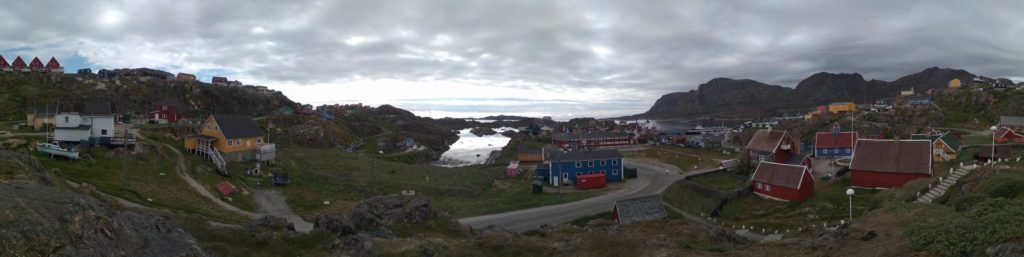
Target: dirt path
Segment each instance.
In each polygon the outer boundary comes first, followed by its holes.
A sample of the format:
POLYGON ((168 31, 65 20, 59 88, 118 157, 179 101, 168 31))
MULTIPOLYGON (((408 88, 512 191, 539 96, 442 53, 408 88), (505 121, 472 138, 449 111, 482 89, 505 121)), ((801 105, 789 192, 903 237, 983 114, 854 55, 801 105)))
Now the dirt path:
POLYGON ((253 219, 256 219, 266 215, 280 216, 286 218, 289 222, 293 223, 297 232, 306 233, 312 230, 313 224, 306 221, 294 214, 287 204, 283 195, 276 191, 268 190, 254 190, 252 193, 260 209, 259 213, 243 210, 227 203, 215 196, 200 183, 188 174, 183 154, 180 150, 170 145, 164 143, 160 143, 174 152, 177 158, 175 171, 180 176, 197 192, 209 199, 222 208, 253 219))

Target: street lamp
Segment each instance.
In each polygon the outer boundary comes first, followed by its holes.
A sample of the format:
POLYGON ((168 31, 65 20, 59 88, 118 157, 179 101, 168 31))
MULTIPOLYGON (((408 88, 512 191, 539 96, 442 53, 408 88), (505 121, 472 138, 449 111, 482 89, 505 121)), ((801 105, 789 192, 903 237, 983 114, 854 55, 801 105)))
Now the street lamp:
POLYGON ((995 157, 994 151, 995 151, 994 145, 995 141, 995 135, 997 128, 998 130, 997 126, 994 125, 990 127, 990 129, 993 133, 992 134, 992 138, 991 153, 989 161, 991 162, 995 157))
POLYGON ((854 189, 850 188, 846 190, 846 194, 848 195, 849 199, 849 220, 852 224, 852 197, 855 193, 854 189))

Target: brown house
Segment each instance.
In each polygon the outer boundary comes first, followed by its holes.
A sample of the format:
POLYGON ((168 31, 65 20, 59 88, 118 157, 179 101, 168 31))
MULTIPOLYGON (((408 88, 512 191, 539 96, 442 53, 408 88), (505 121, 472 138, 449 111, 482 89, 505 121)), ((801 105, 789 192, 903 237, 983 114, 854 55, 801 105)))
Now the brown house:
POLYGON ((179 72, 176 76, 176 80, 179 81, 196 81, 197 79, 197 77, 195 75, 186 73, 181 73, 179 72))
POLYGON ((789 135, 787 131, 781 130, 772 130, 758 130, 746 146, 747 156, 751 166, 753 166, 763 161, 767 161, 781 163, 787 163, 791 157, 798 154, 799 150, 794 139, 789 135))
POLYGON ((55 122, 55 114, 57 110, 56 106, 48 105, 42 105, 38 106, 30 107, 26 112, 26 124, 31 127, 35 130, 43 130, 48 127, 52 127, 55 122))
POLYGON ((184 143, 186 149, 208 155, 217 162, 218 156, 226 161, 242 161, 246 160, 273 161, 276 150, 274 145, 266 142, 263 134, 258 125, 249 116, 211 115, 200 128, 198 134, 186 137, 184 143))

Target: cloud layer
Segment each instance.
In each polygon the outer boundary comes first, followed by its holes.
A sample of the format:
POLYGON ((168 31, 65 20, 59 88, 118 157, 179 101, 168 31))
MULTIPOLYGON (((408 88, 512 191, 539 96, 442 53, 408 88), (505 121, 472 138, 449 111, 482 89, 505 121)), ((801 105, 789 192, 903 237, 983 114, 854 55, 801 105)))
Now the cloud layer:
POLYGON ((375 104, 393 103, 427 115, 432 112, 532 113, 566 117, 564 110, 575 110, 573 116, 610 116, 642 112, 663 93, 688 90, 714 77, 748 78, 789 87, 816 71, 861 72, 865 77, 889 80, 933 66, 960 68, 988 76, 1024 80, 1024 1, 495 1, 45 1, 3 1, 0 14, 0 53, 83 58, 89 65, 106 68, 153 66, 173 72, 217 73, 282 90, 298 102, 356 101, 375 104), (495 107, 494 102, 509 104, 504 109, 495 107), (447 97, 464 99, 446 103, 447 97))

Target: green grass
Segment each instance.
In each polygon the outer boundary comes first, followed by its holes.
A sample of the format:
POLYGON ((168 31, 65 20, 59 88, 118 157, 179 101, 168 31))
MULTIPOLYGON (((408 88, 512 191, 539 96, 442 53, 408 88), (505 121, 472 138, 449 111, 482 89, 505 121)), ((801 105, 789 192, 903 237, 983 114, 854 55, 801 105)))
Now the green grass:
POLYGON ((582 227, 586 225, 590 221, 599 219, 612 220, 613 218, 612 212, 608 211, 609 212, 604 212, 575 219, 575 220, 569 222, 569 224, 571 224, 582 227))
POLYGON ((128 168, 128 189, 126 195, 122 190, 122 155, 112 150, 100 147, 95 147, 84 150, 83 155, 89 155, 92 159, 86 158, 79 161, 73 161, 41 155, 37 155, 45 168, 56 168, 60 170, 59 174, 71 181, 88 183, 96 187, 99 191, 144 205, 202 215, 223 222, 236 222, 245 219, 237 214, 224 211, 207 199, 192 190, 174 171, 175 159, 170 151, 164 151, 161 155, 155 150, 150 150, 145 153, 135 154, 130 154, 126 162, 128 168))
POLYGON ((205 250, 217 256, 326 256, 332 241, 337 237, 326 230, 314 230, 308 234, 286 235, 280 232, 271 239, 267 239, 253 236, 243 228, 223 227, 212 226, 203 219, 197 217, 181 216, 174 220, 191 233, 205 250))
POLYGON ((477 166, 450 168, 389 162, 338 150, 313 149, 294 145, 279 145, 277 165, 291 174, 291 185, 280 189, 286 196, 289 204, 297 214, 310 220, 321 214, 350 210, 357 202, 373 196, 399 193, 403 190, 415 190, 417 194, 431 199, 435 204, 455 217, 465 217, 574 201, 594 196, 603 191, 599 191, 565 194, 530 194, 531 174, 525 174, 514 179, 505 178, 503 165, 477 166))
POLYGON ((708 158, 701 158, 693 153, 680 151, 681 148, 656 147, 644 150, 628 152, 623 152, 624 157, 637 158, 643 158, 656 160, 664 163, 678 167, 681 170, 694 170, 694 167, 699 165, 700 168, 712 167, 718 165, 718 162, 708 158))
POLYGON ((691 181, 703 185, 722 192, 737 190, 749 185, 745 176, 730 172, 720 172, 695 178, 691 181))
MULTIPOLYGON (((784 230, 815 224, 819 225, 826 221, 832 225, 842 219, 848 219, 848 211, 849 200, 845 193, 849 186, 849 178, 843 177, 838 180, 817 184, 814 193, 802 203, 783 202, 765 199, 753 194, 731 202, 721 211, 721 218, 729 223, 735 223, 739 225, 752 225, 761 228, 784 230)), ((878 190, 858 189, 853 198, 853 210, 855 216, 865 215, 870 209, 874 195, 878 193, 878 190)))
POLYGON ((696 191, 681 186, 676 182, 662 193, 662 200, 684 211, 693 215, 707 215, 719 204, 720 200, 704 196, 696 191))

